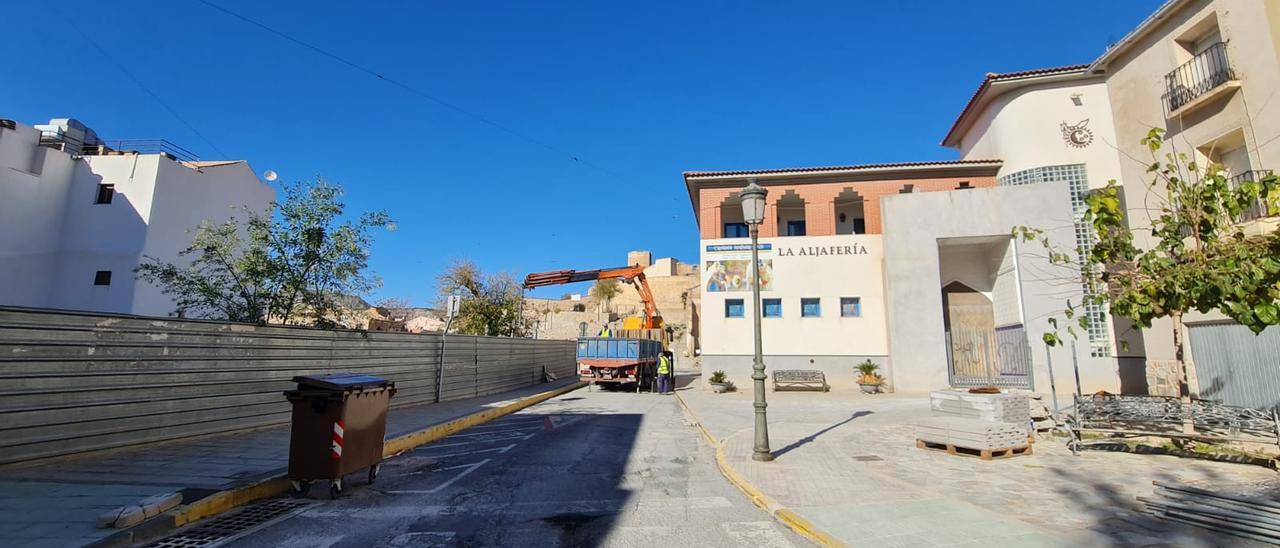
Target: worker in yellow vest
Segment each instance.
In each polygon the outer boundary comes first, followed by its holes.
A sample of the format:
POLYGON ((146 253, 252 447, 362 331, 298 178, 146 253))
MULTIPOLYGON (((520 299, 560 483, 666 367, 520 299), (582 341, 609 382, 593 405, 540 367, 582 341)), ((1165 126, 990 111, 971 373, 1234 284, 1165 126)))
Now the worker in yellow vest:
POLYGON ((672 354, 670 351, 663 351, 659 357, 657 370, 659 394, 667 394, 672 393, 673 385, 674 371, 671 358, 672 354))
POLYGON ((612 333, 608 325, 609 324, 604 324, 598 335, 599 337, 603 337, 607 338, 612 336, 612 333))

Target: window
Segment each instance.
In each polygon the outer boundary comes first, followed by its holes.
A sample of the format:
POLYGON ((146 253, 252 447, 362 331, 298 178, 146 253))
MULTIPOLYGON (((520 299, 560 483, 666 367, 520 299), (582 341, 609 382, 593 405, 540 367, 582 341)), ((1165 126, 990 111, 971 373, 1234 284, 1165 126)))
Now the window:
POLYGON ((749 235, 746 223, 724 223, 723 227, 724 231, 723 238, 731 238, 748 237, 749 235))
POLYGON ((798 221, 787 221, 787 236, 802 236, 806 235, 806 222, 802 220, 798 221))
POLYGON ((96 198, 94 204, 108 204, 112 203, 114 192, 114 184, 108 184, 104 183, 98 185, 96 198))
POLYGON ((841 317, 860 317, 861 315, 860 297, 843 297, 840 299, 841 313, 841 317))
POLYGON ((744 317, 744 308, 743 299, 727 299, 725 302, 725 318, 739 318, 744 317))
POLYGON ((864 218, 854 218, 853 221, 853 234, 866 234, 866 223, 864 218))
POLYGON ((106 270, 101 270, 95 272, 94 283, 95 286, 110 286, 112 271, 106 270))
POLYGON ((770 317, 782 317, 782 306, 781 299, 775 298, 762 299, 762 309, 763 317, 769 318, 770 317))
POLYGON ((958 190, 972 189, 973 187, 971 185, 968 181, 963 181, 959 183, 959 185, 955 188, 958 190))
POLYGON ((802 317, 821 317, 820 304, 820 298, 801 298, 801 313, 802 317))

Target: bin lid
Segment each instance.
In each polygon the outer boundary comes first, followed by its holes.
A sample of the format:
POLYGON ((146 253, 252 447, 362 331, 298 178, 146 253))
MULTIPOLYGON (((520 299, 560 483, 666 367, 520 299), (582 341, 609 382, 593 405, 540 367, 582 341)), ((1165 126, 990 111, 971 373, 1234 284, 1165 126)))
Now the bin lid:
POLYGON ((361 390, 386 387, 394 384, 389 380, 370 375, 351 373, 337 373, 333 374, 308 376, 295 376, 292 381, 302 386, 307 386, 346 391, 351 390, 361 390))

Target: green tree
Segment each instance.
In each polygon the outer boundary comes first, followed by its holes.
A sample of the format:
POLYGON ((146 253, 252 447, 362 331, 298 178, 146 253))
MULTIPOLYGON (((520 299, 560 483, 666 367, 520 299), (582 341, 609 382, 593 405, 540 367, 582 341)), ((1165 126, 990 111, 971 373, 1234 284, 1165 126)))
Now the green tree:
MULTIPOLYGON (((1280 321, 1280 232, 1246 233, 1241 215, 1251 208, 1265 208, 1266 215, 1274 215, 1280 205, 1280 183, 1274 175, 1233 184, 1220 165, 1201 165, 1178 152, 1164 142, 1162 130, 1152 129, 1141 142, 1151 151, 1153 161, 1146 170, 1152 177, 1143 207, 1130 210, 1146 212, 1145 219, 1127 216, 1116 181, 1087 196, 1084 220, 1092 226, 1096 235, 1090 246, 1070 254, 1057 249, 1038 228, 1017 227, 1014 236, 1043 242, 1054 264, 1078 263, 1087 289, 1083 303, 1068 303, 1063 313, 1070 336, 1076 336, 1072 323, 1087 329, 1087 316, 1080 312, 1087 302, 1110 307, 1111 312, 1147 329, 1155 318, 1172 319, 1175 357, 1178 363, 1184 399, 1189 398, 1181 322, 1188 311, 1219 311, 1257 333, 1280 321), (1135 232, 1150 233, 1149 243, 1135 243, 1135 232)), ((1051 346, 1060 342, 1057 318, 1050 318, 1051 331, 1044 334, 1044 341, 1051 346)))
POLYGON ((455 294, 462 296, 457 317, 454 321, 459 333, 472 335, 525 337, 526 328, 521 316, 522 289, 511 275, 503 273, 486 275, 471 261, 463 259, 455 259, 437 279, 442 297, 455 294))
POLYGON ((220 225, 203 223, 196 229, 192 245, 179 254, 191 260, 183 267, 148 256, 136 270, 137 277, 157 286, 174 299, 179 309, 194 316, 246 322, 305 323, 331 328, 340 306, 338 300, 341 295, 363 295, 379 285, 379 280, 366 271, 374 228, 393 226, 389 217, 384 211, 366 212, 353 219, 343 219, 345 206, 340 200, 342 188, 321 179, 311 183, 296 183, 283 185, 284 200, 272 204, 272 212, 245 210, 246 222, 234 218, 220 225))
POLYGON ((608 311, 611 300, 621 293, 621 289, 619 281, 614 278, 607 278, 605 279, 597 279, 591 290, 591 294, 597 298, 602 308, 602 312, 608 311))

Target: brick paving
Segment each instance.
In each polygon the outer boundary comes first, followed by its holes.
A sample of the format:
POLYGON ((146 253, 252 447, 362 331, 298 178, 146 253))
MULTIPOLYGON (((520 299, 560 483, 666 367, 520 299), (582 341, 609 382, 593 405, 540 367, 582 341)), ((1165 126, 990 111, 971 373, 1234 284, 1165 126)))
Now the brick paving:
POLYGON ((1089 451, 1073 457, 1062 439, 1043 437, 1034 445, 1034 454, 1001 460, 986 461, 915 448, 912 421, 929 415, 928 396, 867 395, 845 392, 815 393, 798 392, 768 393, 770 433, 775 462, 761 463, 750 460, 753 440, 751 386, 732 394, 712 394, 695 383, 678 393, 701 422, 723 444, 728 462, 764 493, 851 545, 909 547, 962 546, 1108 546, 1249 546, 1248 541, 1156 520, 1141 513, 1136 497, 1153 493, 1153 479, 1205 485, 1280 485, 1275 472, 1260 467, 1158 456, 1089 451))

